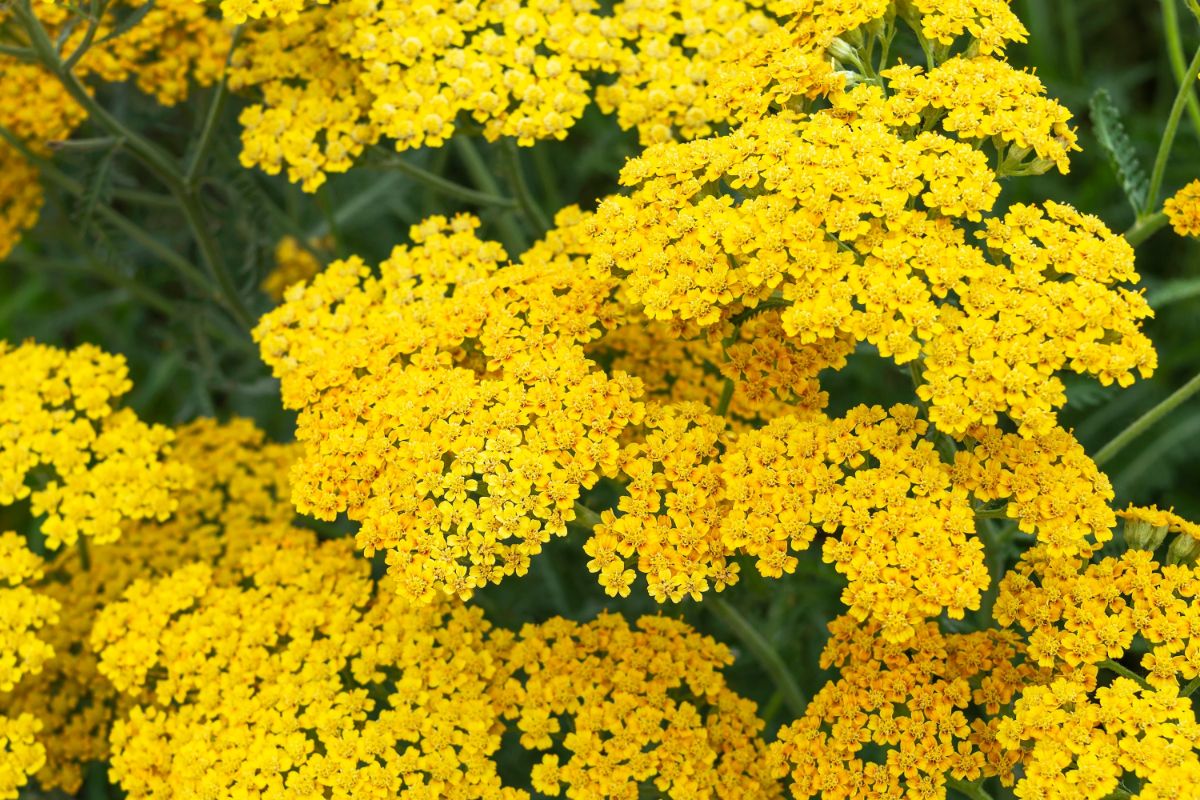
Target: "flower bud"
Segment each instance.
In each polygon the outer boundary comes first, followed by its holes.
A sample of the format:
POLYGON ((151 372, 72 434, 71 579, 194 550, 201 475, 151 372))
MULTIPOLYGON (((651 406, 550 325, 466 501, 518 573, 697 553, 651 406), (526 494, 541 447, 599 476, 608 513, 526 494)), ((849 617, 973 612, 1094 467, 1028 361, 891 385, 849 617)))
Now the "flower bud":
POLYGON ((857 50, 850 44, 841 38, 834 38, 827 51, 828 55, 838 62, 842 64, 854 66, 861 69, 861 61, 857 50))
POLYGON ((1127 519, 1124 524, 1123 535, 1128 546, 1132 549, 1150 551, 1156 550, 1164 541, 1168 530, 1167 526, 1156 525, 1141 519, 1127 519))
POLYGON ((1200 541, 1187 534, 1179 534, 1172 542, 1168 550, 1167 563, 1172 565, 1179 564, 1192 564, 1200 554, 1200 541))

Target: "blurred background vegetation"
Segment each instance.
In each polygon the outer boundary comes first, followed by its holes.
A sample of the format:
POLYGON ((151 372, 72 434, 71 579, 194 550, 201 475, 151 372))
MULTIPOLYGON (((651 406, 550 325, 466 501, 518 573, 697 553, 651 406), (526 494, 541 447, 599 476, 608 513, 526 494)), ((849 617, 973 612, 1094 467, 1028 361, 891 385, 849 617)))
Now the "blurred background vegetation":
MULTIPOLYGON (((47 203, 38 227, 0 268, 0 337, 70 346, 85 341, 128 356, 135 387, 127 402, 145 419, 174 424, 202 415, 250 417, 277 439, 290 439, 293 419, 280 408, 277 389, 246 333, 213 300, 195 295, 147 244, 131 238, 97 210, 106 206, 135 221, 165 247, 194 260, 194 244, 174 206, 137 162, 87 126, 54 162, 85 185, 74 195, 47 184, 47 203)), ((1106 90, 1143 165, 1149 170, 1178 87, 1176 75, 1200 43, 1200 27, 1180 0, 1013 0, 1030 31, 1029 44, 1010 49, 1013 61, 1032 68, 1076 117, 1083 152, 1076 154, 1070 174, 1007 180, 1001 203, 1056 199, 1099 216, 1115 231, 1127 230, 1134 218, 1110 159, 1098 142, 1090 108, 1097 91, 1106 90), (1178 41, 1167 35, 1172 12, 1178 17, 1178 41)), ((220 134, 204 171, 203 202, 245 302, 256 315, 271 305, 257 287, 271 269, 274 247, 284 235, 307 241, 329 236, 331 257, 356 254, 375 264, 406 238, 408 226, 429 214, 471 210, 484 217, 487 233, 498 237, 504 211, 478 209, 433 191, 386 164, 394 155, 376 152, 363 167, 333 179, 313 196, 280 178, 245 170, 238 163, 237 97, 226 106, 220 134)), ((1138 265, 1157 317, 1147 327, 1161 357, 1158 375, 1124 390, 1081 379, 1068 382, 1071 401, 1062 419, 1092 452, 1200 370, 1200 242, 1180 239, 1166 228, 1138 248, 1138 265)), ((813 551, 790 580, 766 582, 748 569, 730 597, 792 664, 803 689, 811 694, 827 678, 814 668, 826 622, 840 611, 836 598, 842 583, 813 551)), ((1106 465, 1121 503, 1174 505, 1185 516, 1200 520, 1200 400, 1193 399, 1106 465)), ((592 109, 565 142, 544 143, 522 155, 525 174, 546 209, 571 203, 590 207, 598 196, 614 191, 620 165, 638 149, 635 138, 592 109)), ((583 619, 610 605, 585 567, 586 557, 574 539, 552 542, 528 578, 488 589, 480 597, 497 623, 514 626, 560 613, 583 619)), ((163 110, 128 85, 100 88, 99 101, 149 138, 181 156, 194 146, 212 94, 200 91, 177 109, 163 110)), ((865 401, 887 403, 912 399, 908 375, 865 351, 828 383, 835 411, 865 401)), ((1166 197, 1200 174, 1200 109, 1185 114, 1163 189, 1166 197)), ((709 604, 661 608, 638 593, 614 606, 623 612, 684 614, 706 631, 733 642, 709 604)), ((405 160, 468 185, 472 181, 461 151, 451 147, 405 154, 405 160)), ((733 679, 740 689, 765 704, 764 715, 772 720, 780 704, 757 664, 740 660, 733 679)), ((480 152, 506 187, 497 149, 480 142, 480 152)))

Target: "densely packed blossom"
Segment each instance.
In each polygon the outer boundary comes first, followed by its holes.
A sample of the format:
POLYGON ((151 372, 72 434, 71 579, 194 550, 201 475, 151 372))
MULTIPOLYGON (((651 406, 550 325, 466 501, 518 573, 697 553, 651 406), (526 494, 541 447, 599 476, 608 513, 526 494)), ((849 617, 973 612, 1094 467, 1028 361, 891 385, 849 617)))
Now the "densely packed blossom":
POLYGON ((1048 685, 1030 688, 1016 703, 1014 716, 1002 722, 996 739, 1007 748, 1028 750, 1024 774, 1015 789, 1020 797, 1073 797, 1082 800, 1101 800, 1120 790, 1125 776, 1135 776, 1141 783, 1137 798, 1181 798, 1193 795, 1200 776, 1200 730, 1191 701, 1172 692, 1140 686, 1134 681, 1120 676, 1110 686, 1094 687, 1064 677, 1048 685))
POLYGON ((477 588, 525 571, 548 537, 565 534, 581 492, 594 485, 600 474, 615 472, 620 432, 642 417, 639 382, 623 373, 603 374, 585 354, 582 346, 596 336, 594 325, 611 279, 606 275, 572 275, 555 268, 555 239, 531 250, 517 265, 500 268, 506 255, 500 245, 475 238, 476 219, 433 218, 412 230, 414 247, 397 247, 376 276, 358 259, 336 262, 309 284, 292 288, 281 306, 263 318, 255 332, 265 358, 282 380, 284 403, 301 411, 296 436, 309 447, 295 471, 294 499, 299 510, 327 520, 342 512, 363 523, 356 538, 368 555, 383 549, 400 592, 428 601, 439 591, 467 597, 477 588))
POLYGON ((178 507, 167 521, 142 521, 127 526, 118 542, 93 549, 85 562, 74 550, 64 550, 44 566, 48 579, 36 583, 36 591, 60 604, 59 621, 43 630, 42 637, 57 652, 40 673, 21 682, 6 702, 13 710, 30 714, 41 722, 47 761, 36 777, 41 786, 78 791, 86 763, 108 759, 108 737, 113 723, 133 706, 136 698, 121 696, 97 670, 97 656, 87 641, 99 610, 119 598, 133 581, 159 577, 198 561, 222 571, 232 568, 242 553, 259 543, 261 536, 288 524, 295 517, 286 480, 294 454, 292 446, 268 443, 262 433, 244 418, 221 424, 202 418, 177 430, 172 460, 191 468, 196 482, 185 492, 178 493, 178 507))
POLYGON ((491 141, 506 136, 525 146, 542 139, 563 139, 594 98, 602 110, 615 114, 621 127, 636 128, 644 142, 705 135, 727 118, 727 106, 708 86, 724 55, 771 31, 778 23, 753 0, 624 0, 607 9, 590 0, 524 3, 513 0, 472 0, 460 3, 343 0, 304 7, 296 3, 225 1, 221 6, 228 21, 279 16, 279 22, 256 27, 238 56, 233 84, 262 98, 243 113, 243 163, 275 174, 286 168, 290 179, 314 191, 329 173, 347 171, 366 148, 385 139, 398 150, 443 145, 469 118, 491 141))
MULTIPOLYGON (((121 179, 156 173, 171 197, 128 188, 119 202, 182 210, 197 241, 170 264, 188 294, 147 292, 157 312, 186 308, 200 368, 215 373, 244 355, 239 321, 272 304, 250 333, 295 420, 295 443, 273 442, 248 418, 148 424, 119 403, 132 389, 125 360, 95 348, 0 343, 0 514, 0 594, 0 800, 25 786, 77 794, 101 772, 129 798, 691 799, 976 800, 1193 800, 1199 779, 1200 524, 1119 494, 1103 469, 1157 411, 1092 455, 1058 419, 1071 373, 1123 388, 1156 370, 1133 243, 1156 224, 1195 234, 1197 181, 1120 237, 1097 218, 1056 199, 1015 202, 1007 181, 1069 167, 1080 142, 1069 110, 1005 53, 1029 36, 1007 0, 237 0, 102 4, 98 20, 58 2, 27 0, 0 13, 0 255, 35 221, 41 192, 20 152, 46 157, 84 126, 85 113, 26 27, 30 8, 88 90, 106 103, 126 81, 168 106, 229 73, 229 84, 186 106, 195 130, 147 160, 138 142, 114 137, 121 179), (392 242, 386 228, 343 227, 344 213, 319 197, 331 238, 305 240, 208 214, 246 188, 273 218, 312 211, 304 194, 367 157, 403 169, 415 208, 447 195, 481 212, 426 216, 385 259, 330 256, 392 242), (568 136, 593 102, 604 115, 578 129, 641 143, 614 187, 553 191, 554 162, 525 185, 520 148, 568 136), (468 137, 494 142, 508 186, 483 173, 468 137), (299 184, 231 173, 240 162, 299 184), (271 274, 250 274, 268 245, 276 245, 271 274), (548 214, 537 206, 559 193, 579 202, 548 214), (219 141, 240 113, 241 150, 219 141), (245 232, 245 269, 224 264, 245 232), (204 313, 218 297, 230 319, 204 313)), ((222 419, 253 404, 266 380, 200 397, 222 419)), ((344 183, 360 209, 397 184, 344 183)), ((292 419, 270 407, 259 421, 273 430, 292 419)))
POLYGON ((1028 437, 1003 432, 997 428, 979 426, 968 431, 974 445, 955 454, 954 483, 984 503, 1003 502, 1003 516, 1017 521, 1019 530, 1033 535, 1055 556, 1075 557, 1081 554, 1090 555, 1095 546, 1110 540, 1116 519, 1110 506, 1114 493, 1110 482, 1070 433, 1060 428, 1052 428, 1044 434, 1028 437))
POLYGON ((988 719, 1041 677, 1038 670, 1020 659, 1024 647, 1013 634, 988 630, 967 634, 943 634, 932 622, 921 626, 910 641, 901 646, 887 642, 878 624, 844 617, 831 624, 831 637, 821 657, 822 668, 837 668, 840 677, 828 683, 806 708, 804 717, 782 730, 774 748, 790 767, 794 798, 834 798, 945 797, 947 778, 969 783, 994 775, 1011 784, 1020 750, 1006 750, 996 745, 997 721, 988 719))
POLYGON ((897 642, 909 638, 915 624, 946 611, 954 618, 976 607, 988 580, 966 490, 951 485, 950 474, 931 442, 922 438, 927 424, 916 417, 916 407, 878 408, 858 407, 836 421, 821 414, 779 417, 759 430, 745 432, 734 441, 721 441, 725 422, 692 402, 647 411, 644 441, 629 445, 620 461, 627 488, 614 513, 605 511, 585 549, 592 558, 589 567, 610 594, 626 594, 636 574, 625 566, 631 562, 646 576, 650 594, 659 600, 697 599, 711 587, 719 591, 737 580, 736 555, 751 555, 761 575, 778 578, 796 571, 798 553, 822 536, 825 558, 850 580, 842 598, 856 618, 880 620, 885 637, 897 642))
POLYGON ((1164 202, 1163 209, 1167 216, 1173 229, 1181 236, 1200 236, 1200 180, 1194 180, 1164 202))
POLYGON ((19 796, 17 790, 27 782, 27 777, 41 768, 46 758, 45 748, 38 735, 42 725, 34 715, 10 711, 5 695, 25 677, 39 673, 47 660, 54 656, 54 648, 40 637, 40 630, 57 622, 58 604, 51 598, 37 592, 28 585, 42 577, 42 560, 25 546, 24 538, 13 532, 0 533, 0 700, 6 713, 0 713, 0 797, 7 799, 19 796))
POLYGON ((753 704, 728 689, 719 669, 733 661, 727 648, 691 630, 682 622, 660 617, 642 617, 634 629, 618 615, 603 615, 592 622, 583 624, 557 619, 523 628, 508 655, 505 667, 520 679, 510 700, 522 746, 544 754, 533 770, 533 789, 547 796, 565 795, 574 798, 638 798, 643 795, 638 786, 653 786, 660 796, 671 798, 768 798, 780 796, 775 766, 758 734, 762 727, 753 704))
POLYGON ((1002 218, 990 217, 976 236, 987 249, 972 244, 951 217, 981 220, 1000 189, 979 151, 929 132, 904 140, 883 123, 844 120, 832 113, 818 113, 797 122, 780 116, 740 127, 728 136, 650 148, 622 171, 623 182, 635 186, 632 196, 609 198, 596 216, 597 262, 628 273, 627 290, 652 319, 692 321, 703 327, 715 326, 744 309, 779 300, 784 331, 806 343, 844 336, 873 344, 882 356, 921 368, 921 398, 931 403, 930 420, 947 433, 960 436, 974 423, 995 424, 1000 412, 1020 421, 1025 434, 1045 432, 1054 425, 1053 411, 1064 402, 1062 383, 1054 374, 1065 369, 1124 384, 1151 372, 1157 360, 1138 322, 1152 313, 1142 296, 1118 285, 1136 279, 1131 247, 1096 220, 1063 205, 1013 206, 1002 218), (723 182, 743 198, 705 189, 723 182))
POLYGON ((41 526, 48 548, 74 544, 81 534, 101 543, 117 540, 127 520, 167 517, 176 507, 174 492, 190 482, 189 470, 168 458, 173 435, 168 428, 141 422, 132 411, 114 406, 132 386, 124 359, 85 344, 70 351, 29 343, 15 346, 0 341, 0 507, 29 498, 33 515, 45 518, 41 526))

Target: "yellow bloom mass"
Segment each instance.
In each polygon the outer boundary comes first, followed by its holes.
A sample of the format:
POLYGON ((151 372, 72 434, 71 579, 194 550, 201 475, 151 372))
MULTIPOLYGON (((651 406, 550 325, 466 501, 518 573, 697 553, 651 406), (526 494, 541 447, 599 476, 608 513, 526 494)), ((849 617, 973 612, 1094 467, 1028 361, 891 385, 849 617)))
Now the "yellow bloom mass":
POLYGON ((175 493, 192 479, 187 468, 169 459, 172 433, 165 427, 143 423, 130 410, 114 408, 116 403, 131 387, 124 360, 86 344, 70 351, 29 343, 15 346, 0 341, 0 507, 29 497, 33 514, 44 519, 41 526, 48 548, 74 544, 81 534, 101 543, 117 540, 126 521, 151 518, 164 519, 175 509, 175 493))

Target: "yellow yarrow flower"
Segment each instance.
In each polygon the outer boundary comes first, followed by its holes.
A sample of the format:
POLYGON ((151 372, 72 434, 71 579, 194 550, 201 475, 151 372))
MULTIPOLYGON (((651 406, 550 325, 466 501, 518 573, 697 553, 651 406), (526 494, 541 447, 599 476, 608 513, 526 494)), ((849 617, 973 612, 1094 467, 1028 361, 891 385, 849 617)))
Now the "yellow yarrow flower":
POLYGON ((167 428, 144 424, 129 409, 115 409, 116 402, 131 388, 124 359, 85 344, 69 352, 31 342, 16 346, 0 341, 0 506, 29 498, 34 516, 44 517, 41 528, 50 549, 74 544, 81 534, 101 543, 117 540, 126 521, 151 518, 164 519, 176 508, 175 492, 188 485, 192 476, 186 467, 169 459, 172 434, 167 428))
POLYGON ((124 717, 140 698, 122 695, 97 671, 97 655, 88 643, 90 631, 103 606, 117 600, 134 581, 157 578, 198 561, 224 574, 233 568, 244 551, 274 537, 294 518, 287 476, 295 455, 295 446, 270 443, 248 420, 235 419, 221 425, 210 419, 201 419, 177 429, 172 460, 191 468, 196 482, 178 497, 178 506, 168 521, 141 521, 127 525, 118 542, 91 549, 86 566, 75 550, 64 550, 44 565, 47 578, 35 584, 35 590, 62 606, 58 621, 43 630, 42 637, 57 653, 38 674, 25 678, 5 700, 7 710, 32 715, 42 725, 45 763, 35 775, 40 786, 78 792, 87 763, 109 759, 109 735, 115 720, 124 717))
POLYGON ((1200 237, 1200 178, 1186 185, 1173 196, 1165 201, 1163 208, 1175 232, 1181 236, 1200 237))
POLYGON ((41 724, 34 716, 11 709, 7 694, 26 676, 37 675, 54 655, 54 647, 41 639, 41 630, 58 622, 59 604, 54 600, 28 586, 42 577, 43 560, 26 547, 24 538, 13 532, 0 533, 0 705, 6 713, 0 714, 0 799, 18 798, 18 790, 44 765, 46 754, 39 735, 41 724))

